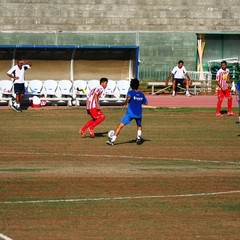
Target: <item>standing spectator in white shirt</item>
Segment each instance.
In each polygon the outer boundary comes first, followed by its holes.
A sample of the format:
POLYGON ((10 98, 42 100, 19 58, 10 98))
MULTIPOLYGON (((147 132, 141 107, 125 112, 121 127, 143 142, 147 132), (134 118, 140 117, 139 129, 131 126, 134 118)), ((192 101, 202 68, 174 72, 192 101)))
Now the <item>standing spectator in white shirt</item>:
POLYGON ((25 79, 25 72, 26 70, 31 68, 32 64, 31 62, 23 60, 17 60, 17 64, 14 66, 7 72, 7 76, 11 78, 13 80, 14 88, 14 92, 16 95, 16 100, 11 106, 15 112, 22 112, 21 108, 20 107, 20 103, 24 96, 25 92, 25 87, 24 83, 25 79))
POLYGON ((186 96, 191 97, 191 95, 189 92, 189 87, 191 84, 191 80, 189 75, 185 67, 183 66, 184 62, 181 60, 179 60, 178 63, 178 65, 174 67, 172 71, 170 73, 166 81, 166 85, 168 85, 169 80, 173 77, 172 88, 173 90, 172 95, 173 97, 176 96, 176 87, 179 82, 181 85, 184 84, 186 85, 186 96), (186 78, 187 76, 187 80, 186 78))

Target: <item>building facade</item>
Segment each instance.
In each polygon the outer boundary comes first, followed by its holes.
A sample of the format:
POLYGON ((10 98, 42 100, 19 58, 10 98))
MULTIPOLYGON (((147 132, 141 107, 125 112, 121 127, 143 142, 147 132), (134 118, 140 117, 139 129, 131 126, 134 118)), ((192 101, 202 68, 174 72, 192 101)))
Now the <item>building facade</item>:
MULTIPOLYGON (((0 45, 56 45, 103 46, 123 46, 134 45, 139 46, 139 77, 144 80, 156 80, 164 78, 166 74, 176 64, 179 59, 183 59, 188 70, 197 70, 198 54, 197 46, 199 33, 203 35, 206 44, 203 55, 203 69, 208 70, 208 60, 223 58, 240 57, 239 36, 240 18, 239 20, 240 6, 238 0, 181 0, 177 1, 172 0, 51 0, 53 1, 42 0, 0 0, 1 13, 0 18, 1 25, 0 30, 0 45)), ((2 53, 1 60, 7 61, 2 53)))

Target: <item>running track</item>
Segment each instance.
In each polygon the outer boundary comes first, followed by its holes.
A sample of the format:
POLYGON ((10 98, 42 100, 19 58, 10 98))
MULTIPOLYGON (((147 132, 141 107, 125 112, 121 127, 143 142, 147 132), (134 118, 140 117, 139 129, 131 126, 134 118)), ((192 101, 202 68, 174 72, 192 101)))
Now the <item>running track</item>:
MULTIPOLYGON (((205 108, 203 107, 210 108, 216 108, 217 100, 217 96, 215 95, 194 95, 191 97, 187 97, 184 95, 180 95, 180 94, 173 97, 170 95, 163 94, 161 95, 156 95, 146 94, 146 96, 148 100, 148 106, 151 107, 167 107, 171 108, 184 107, 194 107, 205 108)), ((233 107, 237 107, 238 106, 235 95, 233 95, 233 107)), ((222 104, 222 108, 225 109, 227 108, 227 99, 224 99, 224 100, 222 104)), ((11 108, 5 105, 0 105, 0 110, 3 109, 9 109, 11 108)), ((65 106, 57 107, 52 107, 48 106, 50 107, 41 107, 44 108, 70 108, 65 106)), ((31 109, 31 107, 28 108, 31 109)))
MULTIPOLYGON (((177 107, 198 107, 202 108, 203 107, 212 108, 216 108, 217 100, 217 96, 215 95, 198 95, 190 97, 186 97, 185 95, 175 95, 177 96, 173 97, 170 95, 146 95, 146 96, 148 100, 148 104, 149 106, 158 107, 168 107, 172 108, 177 107)), ((233 107, 237 107, 238 105, 237 104, 236 97, 237 96, 233 95, 233 107)), ((227 108, 227 99, 224 99, 223 103, 222 104, 222 108, 227 108)))

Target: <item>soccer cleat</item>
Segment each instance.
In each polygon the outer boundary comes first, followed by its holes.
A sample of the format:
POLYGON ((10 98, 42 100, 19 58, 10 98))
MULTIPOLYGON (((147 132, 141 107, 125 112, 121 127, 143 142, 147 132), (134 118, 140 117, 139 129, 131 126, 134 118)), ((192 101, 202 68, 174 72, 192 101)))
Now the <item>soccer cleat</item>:
POLYGON ((215 116, 222 117, 223 117, 223 113, 222 115, 220 112, 215 114, 217 115, 215 116))
POLYGON ((190 93, 186 93, 185 96, 190 97, 191 97, 191 94, 190 93))
POLYGON ((115 142, 113 142, 109 140, 105 142, 109 145, 112 145, 113 147, 114 143, 115 142))
POLYGON ((87 129, 90 135, 90 136, 94 138, 95 136, 94 130, 89 127, 88 129, 87 129))
POLYGON ((79 129, 79 133, 83 136, 81 137, 86 137, 86 135, 85 131, 84 131, 81 129, 79 129))
POLYGON ((232 112, 228 112, 227 115, 229 116, 233 116, 235 114, 232 112))
POLYGON ((136 141, 137 145, 141 145, 143 143, 143 139, 141 137, 137 137, 136 141))
POLYGON ((15 112, 16 109, 14 105, 10 105, 10 106, 15 112))
POLYGON ((22 112, 22 110, 21 109, 16 107, 13 105, 11 105, 11 108, 16 112, 22 112))

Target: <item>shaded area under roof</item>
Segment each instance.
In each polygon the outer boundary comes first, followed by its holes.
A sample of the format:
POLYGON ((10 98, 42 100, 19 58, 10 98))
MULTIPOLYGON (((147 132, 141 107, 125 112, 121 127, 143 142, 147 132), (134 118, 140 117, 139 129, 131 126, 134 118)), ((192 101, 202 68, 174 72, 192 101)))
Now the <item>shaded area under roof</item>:
POLYGON ((70 59, 79 60, 135 60, 138 54, 139 46, 89 46, 67 45, 0 45, 0 60, 24 59, 35 60, 72 60, 70 59))

